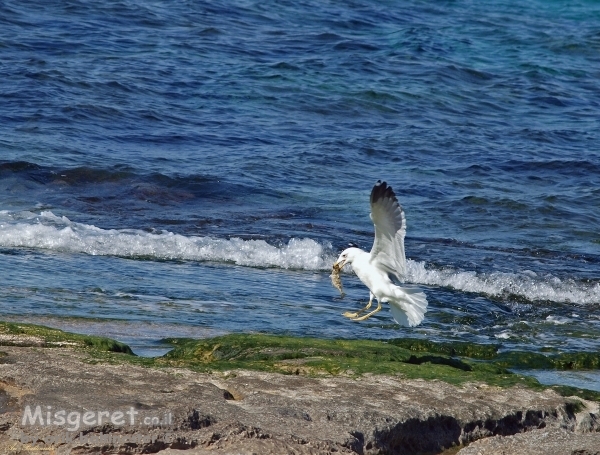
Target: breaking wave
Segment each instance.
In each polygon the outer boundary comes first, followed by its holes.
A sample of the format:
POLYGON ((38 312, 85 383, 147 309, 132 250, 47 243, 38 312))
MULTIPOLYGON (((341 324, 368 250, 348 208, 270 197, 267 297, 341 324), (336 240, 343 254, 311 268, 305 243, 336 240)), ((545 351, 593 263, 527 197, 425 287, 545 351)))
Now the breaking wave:
POLYGON ((476 293, 503 299, 509 298, 530 301, 566 302, 580 304, 589 304, 600 303, 600 283, 585 283, 571 279, 563 279, 550 275, 541 276, 532 271, 528 270, 517 273, 496 272, 488 273, 477 273, 473 271, 459 271, 451 268, 439 269, 426 269, 424 263, 408 260, 408 277, 410 281, 426 285, 447 287, 465 292, 476 293))
POLYGON ((29 212, 13 214, 3 211, 0 215, 0 247, 17 247, 40 248, 64 252, 132 258, 147 258, 165 260, 182 260, 232 262, 238 265, 260 267, 276 267, 288 269, 322 270, 330 268, 334 260, 331 248, 310 239, 299 239, 293 238, 280 247, 272 245, 263 240, 244 240, 239 238, 223 239, 207 237, 186 236, 169 232, 153 233, 132 229, 107 230, 91 225, 74 222, 65 217, 58 217, 48 210, 38 215, 29 212))
MULTIPOLYGON (((336 257, 331 244, 323 244, 308 238, 292 238, 285 244, 274 246, 263 240, 246 240, 239 238, 222 239, 209 237, 188 236, 167 232, 154 233, 133 229, 102 229, 95 226, 74 222, 65 217, 59 217, 47 210, 38 215, 31 212, 12 213, 0 210, 0 248, 14 247, 39 248, 71 253, 165 260, 182 260, 228 262, 244 266, 307 270, 312 271, 329 271, 336 257)), ((439 269, 429 268, 422 262, 408 260, 407 278, 409 282, 430 286, 450 288, 463 292, 475 293, 503 299, 509 298, 530 301, 568 302, 579 304, 589 304, 600 303, 600 283, 589 283, 568 279, 562 279, 549 275, 541 276, 532 271, 524 271, 517 273, 460 271, 450 268, 439 269)))

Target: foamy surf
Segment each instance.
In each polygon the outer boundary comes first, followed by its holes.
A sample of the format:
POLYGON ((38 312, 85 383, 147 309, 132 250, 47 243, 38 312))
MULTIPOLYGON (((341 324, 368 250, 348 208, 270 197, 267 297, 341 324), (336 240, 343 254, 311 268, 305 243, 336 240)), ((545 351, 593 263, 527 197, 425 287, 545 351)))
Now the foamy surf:
POLYGON ((132 258, 151 258, 163 260, 181 260, 231 262, 239 265, 259 267, 276 267, 286 269, 322 270, 328 269, 334 261, 330 246, 323 245, 311 239, 290 239, 288 243, 281 246, 274 246, 263 240, 244 240, 239 238, 223 239, 193 236, 188 237, 170 232, 152 233, 134 229, 118 230, 107 230, 91 225, 74 222, 65 217, 58 217, 48 210, 38 215, 31 213, 11 214, 7 212, 0 212, 0 247, 13 247, 40 248, 63 252, 132 258))
MULTIPOLYGON (((37 248, 70 253, 164 260, 181 260, 227 262, 243 266, 279 268, 329 272, 336 256, 330 244, 323 244, 309 238, 292 238, 285 244, 275 246, 263 240, 246 240, 238 238, 223 239, 210 237, 186 236, 170 232, 151 233, 134 229, 102 229, 92 225, 74 222, 65 217, 58 217, 48 210, 38 214, 30 212, 12 213, 0 210, 0 247, 14 247, 37 248)), ((439 269, 426 268, 425 263, 408 259, 407 264, 407 281, 417 284, 449 288, 459 291, 480 294, 502 299, 519 299, 535 301, 566 302, 580 304, 600 303, 600 283, 588 284, 569 279, 562 280, 552 276, 540 276, 529 270, 516 273, 460 271, 451 268, 439 269)))
POLYGON ((466 292, 481 294, 493 297, 504 298, 518 298, 533 301, 565 302, 580 304, 587 304, 600 303, 600 283, 590 284, 583 283, 570 279, 560 279, 551 275, 539 276, 534 272, 527 270, 516 273, 493 272, 489 273, 477 273, 473 271, 458 271, 452 268, 440 269, 426 269, 424 263, 408 260, 408 277, 410 281, 426 285, 447 287, 466 292))

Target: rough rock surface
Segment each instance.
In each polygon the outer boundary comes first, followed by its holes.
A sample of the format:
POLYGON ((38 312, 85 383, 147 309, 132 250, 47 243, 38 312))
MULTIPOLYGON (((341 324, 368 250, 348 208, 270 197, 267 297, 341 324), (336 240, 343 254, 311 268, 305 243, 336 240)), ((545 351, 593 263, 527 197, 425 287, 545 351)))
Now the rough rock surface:
POLYGON ((468 447, 459 451, 457 455, 510 455, 514 454, 525 455, 551 454, 556 455, 600 455, 600 433, 579 434, 562 429, 550 431, 546 429, 541 429, 509 436, 498 436, 484 439, 475 442, 468 447))
POLYGON ((366 375, 359 377, 311 377, 247 371, 207 374, 181 369, 152 369, 126 364, 94 363, 85 352, 71 349, 6 346, 0 349, 6 354, 0 358, 0 453, 25 454, 36 450, 53 449, 55 453, 110 453, 213 454, 250 453, 269 454, 384 453, 388 454, 441 453, 448 448, 491 437, 488 446, 482 441, 464 449, 464 454, 479 453, 468 451, 481 446, 482 454, 511 453, 530 453, 526 451, 506 452, 494 451, 506 441, 521 445, 521 437, 536 433, 549 448, 546 453, 587 453, 597 439, 599 423, 598 403, 563 398, 550 390, 540 392, 522 388, 503 389, 473 384, 459 388, 439 381, 407 380, 389 376, 366 375), (564 447, 560 434, 569 439, 572 452, 561 452, 551 449, 552 441, 564 447), (31 415, 25 414, 28 405, 31 415))

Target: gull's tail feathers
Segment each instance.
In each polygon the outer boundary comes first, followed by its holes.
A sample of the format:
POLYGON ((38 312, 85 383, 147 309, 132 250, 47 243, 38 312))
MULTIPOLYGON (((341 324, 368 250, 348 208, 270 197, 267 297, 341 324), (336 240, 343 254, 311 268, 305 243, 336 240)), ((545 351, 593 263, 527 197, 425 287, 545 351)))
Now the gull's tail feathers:
POLYGON ((423 321, 428 305, 426 295, 421 290, 396 286, 394 289, 396 295, 392 298, 388 298, 388 302, 394 319, 400 326, 413 327, 418 325, 423 321))

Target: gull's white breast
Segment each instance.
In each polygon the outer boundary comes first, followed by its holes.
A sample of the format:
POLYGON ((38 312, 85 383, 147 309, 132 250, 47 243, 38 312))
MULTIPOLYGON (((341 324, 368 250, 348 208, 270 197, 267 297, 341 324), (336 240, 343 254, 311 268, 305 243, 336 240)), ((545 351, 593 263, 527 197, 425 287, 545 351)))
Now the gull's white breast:
POLYGON ((383 299, 393 293, 392 288, 394 286, 386 272, 374 266, 370 261, 371 257, 369 253, 361 252, 362 254, 353 261, 352 266, 357 276, 369 289, 378 299, 383 299))

